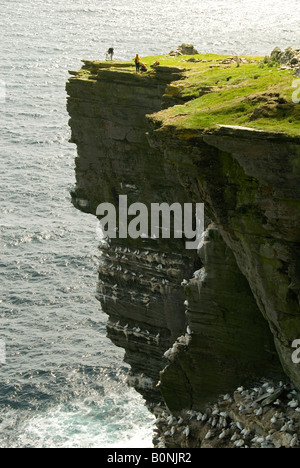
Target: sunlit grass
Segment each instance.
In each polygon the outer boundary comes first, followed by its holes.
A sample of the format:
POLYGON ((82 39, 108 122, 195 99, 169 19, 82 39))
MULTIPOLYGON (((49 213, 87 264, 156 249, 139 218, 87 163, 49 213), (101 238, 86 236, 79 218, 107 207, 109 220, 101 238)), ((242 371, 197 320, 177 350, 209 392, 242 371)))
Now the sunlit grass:
POLYGON ((124 62, 93 62, 92 69, 80 71, 82 79, 90 79, 92 74, 116 72, 122 74, 124 78, 128 74, 134 74, 136 80, 148 80, 167 67, 178 69, 182 75, 182 80, 171 83, 166 89, 165 98, 168 108, 152 116, 153 121, 159 121, 161 125, 174 125, 180 128, 203 129, 215 128, 219 125, 232 125, 245 126, 273 132, 283 132, 293 136, 300 135, 300 104, 293 103, 292 96, 295 90, 293 83, 296 78, 293 74, 293 70, 284 70, 275 62, 271 60, 265 60, 261 57, 239 57, 239 63, 223 63, 227 56, 214 54, 199 54, 201 55, 172 57, 167 55, 141 57, 141 61, 147 65, 148 73, 135 74, 134 58, 130 61, 124 62), (152 64, 159 61, 159 68, 155 69, 152 64))
POLYGON ((262 58, 256 57, 247 58, 255 63, 227 64, 223 64, 219 61, 225 58, 221 56, 206 55, 194 57, 203 61, 194 63, 186 62, 186 58, 166 59, 166 64, 171 64, 186 68, 185 79, 172 84, 182 90, 177 95, 184 100, 190 99, 187 103, 171 107, 155 115, 152 119, 161 121, 163 125, 174 125, 184 128, 213 128, 219 125, 231 125, 246 126, 262 130, 287 133, 293 136, 300 135, 300 105, 293 104, 292 95, 295 90, 293 83, 296 78, 291 70, 283 70, 277 65, 271 67, 262 64, 262 58))

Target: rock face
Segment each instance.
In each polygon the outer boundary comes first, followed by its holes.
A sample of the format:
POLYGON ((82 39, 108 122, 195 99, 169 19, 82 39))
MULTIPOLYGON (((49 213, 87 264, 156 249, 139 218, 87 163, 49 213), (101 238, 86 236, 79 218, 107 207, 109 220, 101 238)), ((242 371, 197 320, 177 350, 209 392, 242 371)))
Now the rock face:
POLYGON ((266 373, 270 376, 279 376, 278 363, 273 341, 265 319, 261 315, 248 284, 238 267, 234 255, 222 238, 218 229, 214 226, 209 226, 205 233, 199 254, 203 267, 194 273, 194 276, 185 287, 186 298, 186 313, 191 333, 182 344, 176 342, 172 352, 168 357, 170 364, 162 371, 160 388, 169 409, 175 413, 178 408, 200 409, 223 392, 231 391, 233 386, 253 381, 266 373))
POLYGON ((169 55, 171 56, 190 55, 198 55, 199 53, 195 47, 191 44, 183 44, 179 46, 178 47, 175 52, 174 50, 170 51, 169 55))
POLYGON ((292 47, 290 47, 283 51, 278 47, 277 47, 271 52, 271 57, 275 57, 275 59, 283 65, 287 67, 295 69, 295 74, 299 75, 300 71, 300 48, 292 47))
MULTIPOLYGON (((145 134, 151 129, 145 116, 161 109, 162 97, 168 83, 181 76, 181 70, 161 67, 156 68, 155 77, 151 78, 113 68, 107 68, 107 64, 86 63, 82 71, 68 82, 67 89, 69 94, 68 109, 71 116, 72 139, 77 145, 76 173, 77 187, 72 195, 75 206, 84 211, 95 214, 97 206, 104 201, 118 206, 118 195, 128 195, 128 206, 137 201, 144 204, 168 202, 172 204, 173 200, 183 203, 190 201, 184 190, 178 190, 178 181, 176 173, 166 166, 160 152, 150 147, 145 134)), ((119 239, 101 247, 103 258, 99 268, 99 281, 97 295, 104 311, 109 317, 107 328, 108 335, 115 344, 125 349, 125 360, 131 365, 132 373, 130 381, 143 395, 149 403, 161 401, 162 397, 156 386, 160 372, 165 366, 164 353, 184 331, 185 324, 184 305, 185 296, 181 283, 184 278, 189 278, 201 264, 196 251, 183 250, 182 240, 119 239)))
POLYGON ((217 130, 179 129, 153 119, 150 114, 179 103, 172 82, 183 77, 184 69, 157 66, 148 76, 136 75, 127 65, 86 62, 81 72, 73 72, 67 86, 72 141, 77 144, 76 187, 72 194, 74 206, 95 215, 97 206, 103 202, 111 202, 117 207, 119 195, 128 195, 128 203, 141 202, 148 206, 152 203, 177 203, 204 202, 206 209, 206 231, 199 251, 186 250, 182 239, 113 239, 101 247, 102 258, 99 270, 98 297, 108 318, 107 334, 115 344, 125 349, 125 358, 132 370, 130 381, 143 395, 152 409, 161 403, 177 416, 184 410, 202 411, 209 401, 215 401, 221 393, 233 392, 239 384, 247 385, 261 378, 281 379, 284 374, 282 368, 295 385, 300 390, 300 367, 292 362, 292 341, 300 338, 300 219, 299 215, 300 139, 235 127, 221 127, 217 130))
POLYGON ((268 321, 275 340, 276 347, 285 370, 296 386, 300 388, 299 366, 295 365, 291 360, 292 342, 300 335, 299 304, 299 237, 300 233, 299 206, 299 139, 247 129, 224 126, 215 131, 201 133, 181 130, 174 139, 175 129, 167 128, 155 130, 151 136, 152 142, 159 140, 165 149, 165 157, 170 159, 176 167, 181 178, 185 170, 187 184, 191 184, 205 202, 207 211, 217 226, 224 240, 234 254, 239 268, 246 278, 260 310, 268 321))

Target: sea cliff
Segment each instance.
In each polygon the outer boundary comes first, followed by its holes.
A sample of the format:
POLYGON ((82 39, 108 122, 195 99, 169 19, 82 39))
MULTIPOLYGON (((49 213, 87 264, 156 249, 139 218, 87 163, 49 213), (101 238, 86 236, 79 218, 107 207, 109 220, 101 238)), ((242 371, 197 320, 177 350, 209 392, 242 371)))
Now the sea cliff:
MULTIPOLYGON (((198 251, 185 249, 183 239, 114 239, 102 245, 97 295, 108 318, 107 332, 112 342, 125 349, 125 359, 131 366, 130 382, 144 397, 150 410, 158 416, 156 443, 168 446, 204 446, 209 439, 204 416, 222 395, 233 395, 223 400, 233 425, 237 420, 234 404, 241 404, 236 387, 260 386, 263 379, 274 383, 274 393, 283 399, 300 388, 299 365, 292 361, 293 341, 300 338, 299 294, 300 290, 300 240, 299 189, 300 165, 299 108, 292 100, 293 72, 272 60, 268 62, 256 57, 225 57, 211 55, 145 57, 149 72, 137 75, 131 62, 86 62, 80 71, 71 73, 67 86, 72 142, 77 144, 76 186, 72 194, 73 204, 81 210, 96 215, 97 206, 104 202, 118 204, 118 195, 127 195, 129 203, 205 203, 205 233, 198 251), (176 429, 167 430, 169 422, 176 417, 176 429), (180 436, 176 438, 178 427, 183 424, 180 436), (186 418, 194 420, 192 429, 186 418), (151 67, 158 60, 160 65, 151 67)), ((273 436, 273 446, 293 446, 292 437, 283 441, 273 436)), ((256 415, 252 422, 255 435, 258 425, 256 415)), ((271 429, 262 424, 265 438, 271 429)), ((228 433, 217 442, 228 439, 228 433)))

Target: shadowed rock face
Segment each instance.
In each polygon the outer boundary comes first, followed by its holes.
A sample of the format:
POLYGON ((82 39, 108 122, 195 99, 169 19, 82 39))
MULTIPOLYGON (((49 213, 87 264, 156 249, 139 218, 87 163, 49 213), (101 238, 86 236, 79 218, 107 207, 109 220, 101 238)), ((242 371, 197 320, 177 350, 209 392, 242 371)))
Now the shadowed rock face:
MULTIPOLYGON (((163 93, 168 82, 179 76, 180 70, 160 69, 153 79, 129 73, 98 68, 88 62, 83 69, 90 72, 89 76, 72 78, 66 86, 69 94, 68 109, 71 117, 72 141, 77 143, 78 155, 76 162, 76 188, 72 195, 74 204, 81 210, 95 214, 97 206, 103 202, 113 203, 117 208, 119 195, 128 195, 128 206, 135 202, 144 203, 150 209, 150 204, 165 202, 171 204, 176 201, 182 204, 189 201, 189 197, 179 185, 176 172, 166 165, 162 153, 149 146, 146 133, 150 128, 145 115, 161 109, 163 93)), ((141 392, 148 402, 157 402, 163 400, 157 386, 160 372, 166 364, 163 354, 185 330, 186 322, 184 311, 184 290, 181 286, 182 279, 191 277, 194 270, 201 266, 196 251, 185 251, 183 240, 119 239, 101 247, 103 253, 99 271, 99 279, 97 295, 104 311, 109 317, 107 328, 109 338, 117 345, 125 349, 125 359, 131 366, 132 374, 129 380, 141 392)))
POLYGON ((165 157, 173 163, 186 186, 192 187, 196 197, 202 198, 206 205, 207 212, 218 228, 225 242, 233 252, 240 270, 246 278, 262 315, 266 318, 275 340, 277 350, 285 371, 299 389, 300 379, 299 366, 292 362, 292 342, 300 336, 299 281, 299 253, 300 223, 299 210, 300 150, 299 139, 290 139, 282 135, 271 134, 248 129, 223 126, 220 130, 203 133, 187 130, 178 131, 169 127, 154 129, 150 139, 153 145, 165 147, 165 157))
POLYGON ((220 394, 231 390, 233 386, 238 387, 240 383, 254 382, 260 375, 279 376, 278 360, 271 335, 267 323, 260 312, 247 282, 238 267, 233 253, 223 240, 218 229, 211 225, 206 231, 199 253, 203 267, 194 274, 194 278, 185 287, 187 316, 191 335, 188 344, 178 345, 170 356, 170 365, 166 367, 161 376, 161 390, 170 410, 176 412, 176 408, 202 409, 205 404, 217 399, 220 394))
POLYGON ((291 360, 291 341, 300 337, 299 300, 299 186, 299 143, 282 137, 272 137, 268 134, 224 128, 217 132, 204 132, 197 130, 180 130, 170 127, 154 127, 148 116, 173 102, 163 96, 167 84, 181 77, 181 70, 161 67, 150 77, 142 77, 122 69, 109 69, 107 64, 86 62, 83 70, 70 79, 67 86, 72 141, 77 144, 78 156, 76 160, 76 188, 72 194, 74 206, 95 215, 97 206, 104 201, 118 205, 118 195, 128 195, 128 203, 174 203, 205 202, 207 218, 206 226, 213 221, 207 230, 205 240, 199 252, 186 250, 183 240, 119 239, 101 247, 103 253, 99 271, 98 297, 109 318, 107 326, 108 335, 115 344, 125 349, 125 359, 132 368, 131 382, 149 403, 157 403, 163 399, 173 412, 192 408, 197 409, 221 393, 234 390, 238 384, 262 377, 278 377, 283 373, 274 345, 274 337, 284 369, 300 388, 299 372, 291 360))

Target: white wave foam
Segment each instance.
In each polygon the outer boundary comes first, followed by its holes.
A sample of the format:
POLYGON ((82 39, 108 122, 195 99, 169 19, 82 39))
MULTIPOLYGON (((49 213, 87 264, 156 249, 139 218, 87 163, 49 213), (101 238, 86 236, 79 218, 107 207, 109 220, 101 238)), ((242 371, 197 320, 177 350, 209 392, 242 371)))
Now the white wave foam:
POLYGON ((45 411, 26 419, 18 430, 18 445, 39 448, 147 448, 152 447, 152 427, 154 419, 143 405, 141 397, 132 389, 126 389, 126 394, 108 394, 96 402, 90 398, 74 401, 68 404, 59 404, 45 411))

